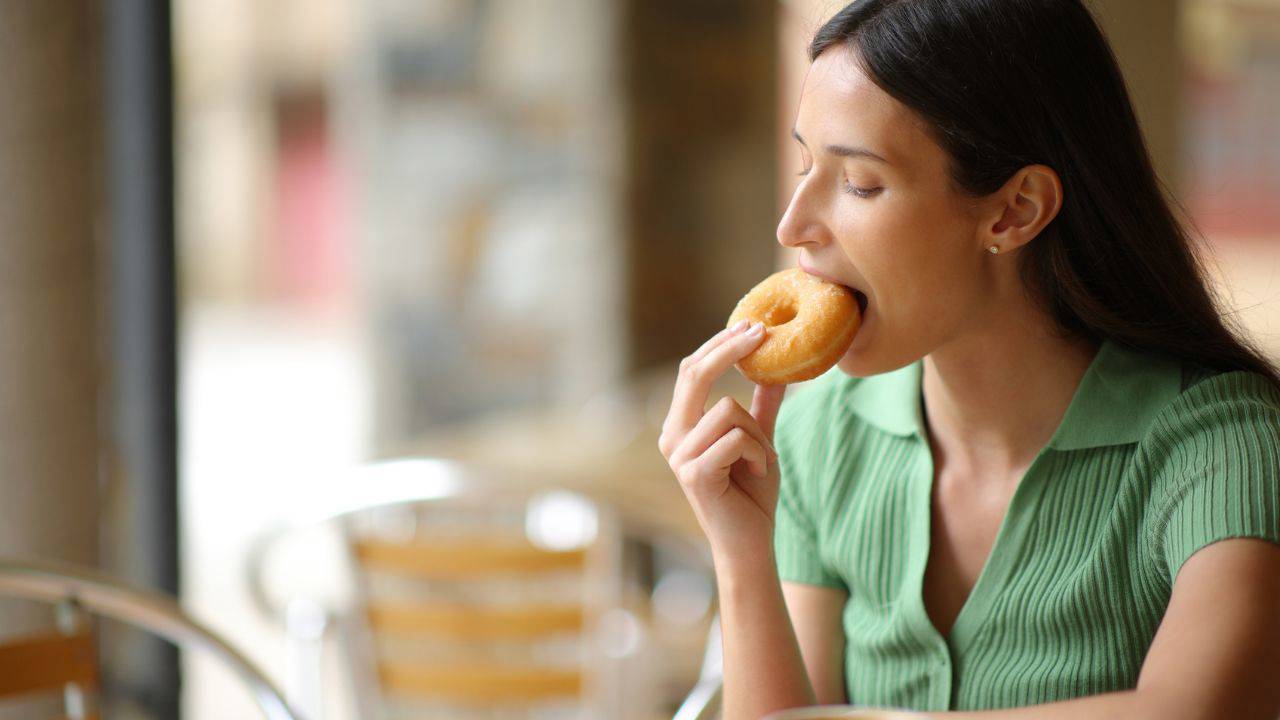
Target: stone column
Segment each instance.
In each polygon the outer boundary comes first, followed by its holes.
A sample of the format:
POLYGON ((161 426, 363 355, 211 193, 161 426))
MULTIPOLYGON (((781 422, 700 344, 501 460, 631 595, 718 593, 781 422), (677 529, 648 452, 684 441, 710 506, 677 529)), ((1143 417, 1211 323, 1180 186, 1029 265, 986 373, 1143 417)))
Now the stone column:
MULTIPOLYGON (((0 555, 50 558, 96 565, 98 545, 99 413, 100 355, 95 227, 98 214, 99 174, 99 17, 89 3, 8 0, 0 4, 0 384, 0 555)), ((0 636, 52 621, 49 612, 26 611, 0 600, 0 636)))
MULTIPOLYGON (((47 558, 96 565, 98 548, 99 422, 99 335, 95 233, 98 161, 98 17, 85 3, 12 0, 0 3, 0 511, 0 555, 47 558)), ((0 638, 53 627, 53 614, 47 606, 0 597, 0 638)), ((4 706, 0 718, 60 715, 60 700, 43 699, 4 706)))

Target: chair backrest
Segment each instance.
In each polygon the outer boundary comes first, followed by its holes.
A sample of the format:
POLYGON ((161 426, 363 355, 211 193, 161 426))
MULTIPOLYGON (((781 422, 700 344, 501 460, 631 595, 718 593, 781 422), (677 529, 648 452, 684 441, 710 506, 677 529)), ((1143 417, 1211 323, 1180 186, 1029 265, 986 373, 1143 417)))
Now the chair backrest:
POLYGON ((73 635, 54 633, 25 636, 0 645, 0 697, 10 697, 40 692, 61 691, 69 684, 75 684, 87 689, 97 688, 97 669, 93 636, 89 631, 84 631, 73 635))
POLYGON ((202 650, 220 659, 247 687, 267 720, 299 720, 280 693, 252 663, 219 637, 186 615, 172 598, 148 591, 128 587, 93 571, 65 563, 0 557, 0 595, 52 603, 58 608, 59 634, 31 637, 11 642, 0 650, 0 697, 7 691, 17 694, 64 688, 70 718, 93 717, 85 709, 83 691, 97 688, 98 681, 89 616, 108 618, 148 632, 185 648, 202 650), (86 617, 83 625, 75 618, 86 617))
POLYGON ((714 602, 709 553, 676 525, 660 521, 662 508, 626 505, 645 502, 646 494, 595 493, 589 483, 562 484, 549 474, 427 457, 406 457, 369 463, 317 479, 315 490, 291 508, 292 518, 260 534, 246 558, 249 593, 264 616, 285 631, 290 699, 315 720, 348 708, 364 719, 411 713, 432 717, 553 717, 640 719, 669 716, 696 671, 714 602), (526 702, 519 694, 541 693, 542 700, 526 702))
POLYGON ((57 629, 6 639, 0 643, 0 699, 27 698, 58 693, 62 695, 66 716, 71 720, 84 720, 95 716, 86 709, 98 687, 99 679, 94 635, 88 619, 75 602, 65 601, 57 606, 57 629))
POLYGON ((461 497, 388 506, 346 516, 344 523, 358 588, 366 662, 373 667, 381 715, 475 717, 506 713, 503 717, 605 717, 610 711, 601 706, 600 678, 593 675, 594 629, 610 601, 609 589, 617 585, 617 536, 601 507, 576 494, 544 492, 530 495, 474 493, 461 497))

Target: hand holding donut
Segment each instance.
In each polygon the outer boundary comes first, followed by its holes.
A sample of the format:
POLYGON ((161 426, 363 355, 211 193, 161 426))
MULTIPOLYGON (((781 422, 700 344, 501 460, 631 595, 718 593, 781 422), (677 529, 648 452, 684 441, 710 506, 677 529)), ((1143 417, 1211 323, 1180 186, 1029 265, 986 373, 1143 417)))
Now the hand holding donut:
POLYGON ((775 422, 786 384, 814 378, 830 369, 848 349, 862 322, 858 299, 849 288, 825 281, 798 268, 775 273, 753 288, 736 306, 726 328, 681 362, 672 403, 658 446, 677 476, 711 545, 718 563, 757 559, 771 548, 779 484, 777 454, 772 445, 775 422), (730 397, 722 398, 712 410, 704 412, 712 383, 733 364, 757 385, 749 413, 730 397))
POLYGON ((704 412, 712 383, 734 364, 754 351, 767 336, 762 322, 752 328, 744 321, 715 335, 680 364, 673 400, 659 440, 659 447, 682 486, 718 562, 758 559, 758 554, 771 546, 779 480, 776 451, 771 447, 774 424, 786 387, 782 385, 757 386, 750 413, 729 396, 721 399, 711 410, 704 412))

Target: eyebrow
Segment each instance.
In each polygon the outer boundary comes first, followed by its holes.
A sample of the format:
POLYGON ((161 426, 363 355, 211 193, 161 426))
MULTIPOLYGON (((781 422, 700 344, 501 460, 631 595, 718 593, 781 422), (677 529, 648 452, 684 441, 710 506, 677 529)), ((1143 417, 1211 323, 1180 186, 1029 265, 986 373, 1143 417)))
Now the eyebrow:
MULTIPOLYGON (((860 157, 875 160, 887 164, 893 164, 880 155, 865 148, 857 146, 828 145, 823 148, 827 153, 841 157, 860 157)), ((807 144, 793 127, 791 133, 794 138, 807 148, 807 144)))

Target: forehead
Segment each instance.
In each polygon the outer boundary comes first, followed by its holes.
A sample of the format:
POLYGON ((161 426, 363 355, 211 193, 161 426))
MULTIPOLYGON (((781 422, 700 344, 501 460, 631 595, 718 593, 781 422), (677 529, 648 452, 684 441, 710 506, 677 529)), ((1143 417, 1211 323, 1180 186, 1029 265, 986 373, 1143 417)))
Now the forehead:
POLYGON ((834 47, 822 53, 810 66, 803 85, 795 127, 812 150, 827 145, 862 145, 885 157, 894 165, 905 166, 929 159, 923 156, 942 151, 927 133, 920 117, 872 82, 850 51, 844 48, 834 47))

